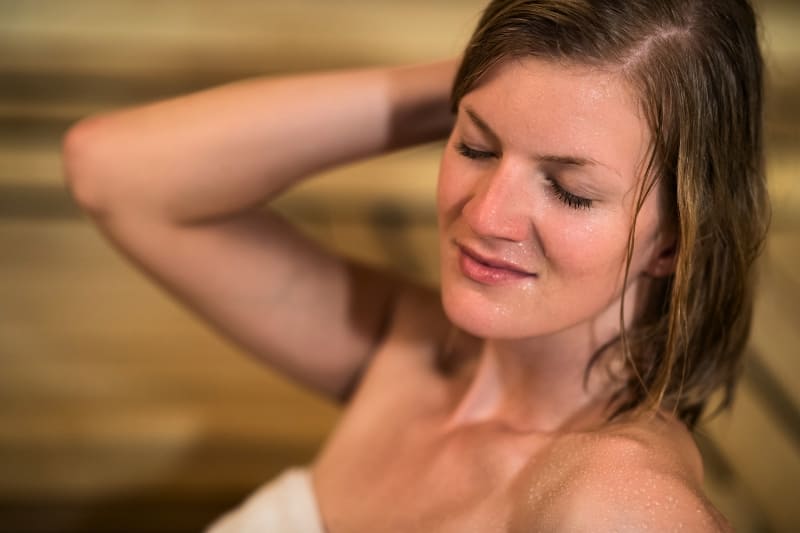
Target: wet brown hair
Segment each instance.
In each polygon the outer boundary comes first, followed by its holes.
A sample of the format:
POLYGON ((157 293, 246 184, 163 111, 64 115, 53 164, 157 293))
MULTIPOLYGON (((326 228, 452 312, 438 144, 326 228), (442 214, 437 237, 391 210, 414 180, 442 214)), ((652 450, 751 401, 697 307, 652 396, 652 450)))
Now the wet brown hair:
MULTIPOLYGON (((720 408, 730 406, 751 324, 755 275, 754 264, 763 244, 769 217, 762 148, 762 65, 754 11, 746 0, 494 0, 487 6, 465 51, 452 91, 453 111, 491 68, 506 59, 530 56, 572 64, 595 65, 620 73, 636 92, 650 128, 652 143, 636 203, 636 215, 653 186, 663 187, 667 214, 676 234, 675 273, 655 284, 636 322, 609 345, 621 347, 632 375, 619 392, 627 399, 611 418, 626 412, 667 406, 692 429, 715 390, 722 389, 720 408)), ((634 216, 628 243, 625 277, 627 281, 633 249, 634 216)))

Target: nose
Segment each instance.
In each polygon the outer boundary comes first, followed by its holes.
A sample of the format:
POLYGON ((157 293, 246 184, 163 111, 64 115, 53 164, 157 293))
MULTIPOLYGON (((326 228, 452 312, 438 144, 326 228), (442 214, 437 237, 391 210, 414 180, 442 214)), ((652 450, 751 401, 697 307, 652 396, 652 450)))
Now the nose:
POLYGON ((463 206, 462 213, 465 221, 472 231, 478 236, 518 242, 529 238, 531 229, 531 221, 528 215, 529 209, 525 209, 526 199, 525 188, 518 184, 511 165, 501 165, 497 166, 491 174, 484 177, 477 185, 473 195, 463 206))

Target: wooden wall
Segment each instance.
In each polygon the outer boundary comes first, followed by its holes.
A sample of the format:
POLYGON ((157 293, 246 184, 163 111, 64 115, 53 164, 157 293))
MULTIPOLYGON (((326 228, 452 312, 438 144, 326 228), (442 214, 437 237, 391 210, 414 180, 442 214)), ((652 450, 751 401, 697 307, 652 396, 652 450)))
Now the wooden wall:
MULTIPOLYGON (((336 420, 337 410, 268 371, 211 332, 120 258, 72 205, 60 178, 59 139, 69 124, 88 113, 175 94, 251 75, 435 59, 457 53, 474 25, 482 1, 298 0, 287 2, 246 0, 145 2, 133 0, 0 1, 0 531, 194 531, 284 467, 308 461, 336 420)), ((735 410, 700 429, 697 436, 706 459, 709 495, 741 531, 800 531, 800 508, 796 503, 800 483, 800 202, 800 45, 793 34, 800 19, 800 6, 790 1, 760 3, 771 73, 768 118, 774 222, 766 254, 750 359, 735 410)), ((307 230, 346 253, 396 268, 427 283, 436 283, 437 261, 433 196, 440 146, 430 145, 334 171, 284 198, 280 207, 307 230)))

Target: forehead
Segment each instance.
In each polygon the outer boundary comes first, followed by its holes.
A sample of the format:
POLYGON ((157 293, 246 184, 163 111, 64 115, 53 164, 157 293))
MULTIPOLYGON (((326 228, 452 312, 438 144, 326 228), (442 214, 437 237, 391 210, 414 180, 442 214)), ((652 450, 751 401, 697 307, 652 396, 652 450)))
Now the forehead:
POLYGON ((634 92, 620 76, 612 70, 583 65, 565 64, 529 57, 502 62, 488 71, 477 86, 462 98, 459 122, 468 122, 464 108, 472 110, 490 126, 504 145, 504 150, 519 150, 531 154, 544 153, 586 158, 597 161, 627 175, 636 175, 649 143, 649 131, 634 92))

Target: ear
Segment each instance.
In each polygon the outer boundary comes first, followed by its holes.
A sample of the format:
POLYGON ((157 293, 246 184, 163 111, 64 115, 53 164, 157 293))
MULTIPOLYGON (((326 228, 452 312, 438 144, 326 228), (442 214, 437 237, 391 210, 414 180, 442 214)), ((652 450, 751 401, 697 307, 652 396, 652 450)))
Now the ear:
POLYGON ((677 251, 677 240, 675 235, 671 232, 662 235, 660 244, 655 250, 654 256, 651 260, 646 269, 646 273, 652 277, 657 278, 665 277, 674 273, 676 267, 677 251))

